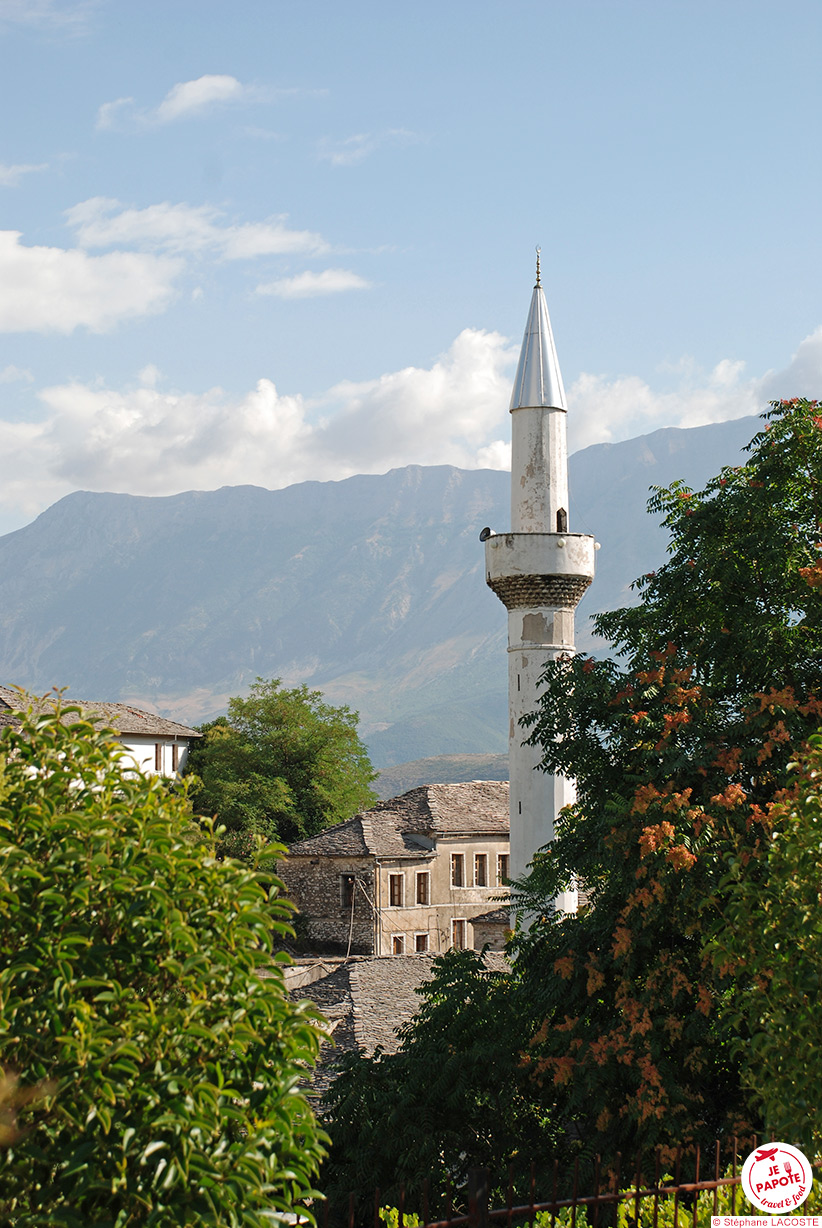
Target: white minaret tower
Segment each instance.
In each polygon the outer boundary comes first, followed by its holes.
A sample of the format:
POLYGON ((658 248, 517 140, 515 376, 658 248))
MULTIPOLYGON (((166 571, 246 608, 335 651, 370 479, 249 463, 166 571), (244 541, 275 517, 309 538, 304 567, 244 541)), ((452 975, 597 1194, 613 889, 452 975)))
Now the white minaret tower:
MULTIPOLYGON (((537 770, 541 755, 539 748, 522 745, 529 732, 519 725, 520 717, 537 710, 539 678, 548 662, 574 652, 574 610, 594 577, 595 542, 591 536, 569 532, 566 421, 566 401, 546 301, 541 287, 539 253, 537 248, 537 273, 510 406, 512 416, 511 533, 483 535, 486 553, 486 581, 508 609, 509 729, 511 879, 521 878, 538 850, 553 839, 556 815, 575 798, 572 781, 537 770)), ((576 911, 576 890, 568 890, 555 901, 559 910, 576 911)))

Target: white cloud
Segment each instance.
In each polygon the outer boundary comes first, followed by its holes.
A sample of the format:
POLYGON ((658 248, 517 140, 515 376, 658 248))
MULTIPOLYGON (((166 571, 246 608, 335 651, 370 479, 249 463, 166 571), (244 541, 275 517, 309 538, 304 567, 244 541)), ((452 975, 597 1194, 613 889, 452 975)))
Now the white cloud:
POLYGON ((19 382, 25 382, 30 383, 34 381, 34 377, 31 371, 9 364, 0 371, 0 384, 19 382))
POLYGON ((158 107, 156 111, 156 118, 161 124, 198 114, 213 104, 242 101, 253 95, 253 90, 232 76, 221 74, 208 74, 193 80, 175 84, 158 107))
POLYGON ((142 127, 164 124, 197 117, 217 106, 232 103, 251 103, 265 100, 272 95, 256 86, 242 83, 235 77, 225 74, 206 74, 198 78, 175 84, 160 103, 153 109, 140 108, 133 97, 125 97, 101 104, 98 112, 96 126, 98 130, 115 130, 131 125, 142 127))
POLYGON ((382 132, 358 133, 342 140, 332 141, 328 137, 319 143, 319 157, 335 166, 350 166, 359 164, 382 146, 418 144, 423 138, 413 132, 402 129, 389 129, 382 132))
POLYGON ((677 387, 661 394, 639 377, 627 375, 614 377, 582 373, 568 392, 569 411, 568 420, 570 447, 579 448, 595 443, 616 441, 652 431, 663 426, 692 427, 729 420, 762 412, 769 400, 802 396, 822 398, 822 331, 822 326, 802 341, 786 368, 756 376, 746 376, 744 362, 724 359, 706 373, 690 359, 683 359, 667 372, 678 377, 677 387))
POLYGON ((15 187, 19 185, 20 181, 25 175, 46 170, 48 165, 44 163, 42 164, 0 164, 0 186, 11 187, 15 187))
POLYGON ((100 0, 69 0, 65 2, 58 0, 0 0, 0 22, 50 27, 72 30, 83 26, 99 6, 100 0))
POLYGON ((95 127, 101 131, 118 129, 121 123, 133 115, 136 105, 134 97, 127 96, 104 103, 99 107, 95 127))
POLYGON ((140 209, 124 207, 115 198, 95 197, 79 203, 66 212, 68 223, 75 231, 79 245, 86 248, 130 245, 177 254, 211 251, 226 259, 250 259, 261 255, 318 254, 328 250, 327 242, 315 232, 288 228, 286 216, 276 216, 264 222, 239 224, 220 224, 224 214, 211 206, 194 206, 165 202, 140 209))
POLYGON ((452 463, 466 468, 489 463, 480 457, 507 418, 512 352, 500 334, 466 330, 430 368, 408 368, 365 383, 340 383, 318 403, 309 404, 299 395, 281 395, 271 381, 262 378, 248 394, 234 399, 217 388, 200 395, 163 391, 161 374, 153 367, 143 368, 135 385, 121 390, 76 383, 47 388, 38 393, 45 414, 40 422, 0 422, 0 453, 4 458, 4 481, 0 489, 0 509, 28 518, 67 492, 78 488, 161 495, 186 489, 248 483, 279 487, 307 479, 337 479, 361 472, 382 472, 395 465, 452 463))
POLYGON ((371 283, 352 271, 338 268, 330 268, 319 272, 306 271, 293 277, 279 279, 269 283, 259 284, 256 288, 257 293, 263 295, 271 295, 287 299, 318 297, 358 289, 370 288, 371 283))
MULTIPOLYGON (((43 416, 40 422, 0 421, 0 453, 4 458, 4 480, 0 490, 0 509, 19 523, 74 488, 158 495, 246 482, 273 488, 308 479, 329 480, 415 463, 504 468, 510 463, 508 403, 516 349, 500 334, 468 329, 430 367, 408 367, 369 381, 337 383, 317 402, 279 393, 271 380, 261 379, 245 396, 231 397, 217 387, 203 394, 168 392, 161 374, 151 363, 142 369, 134 385, 121 390, 72 382, 40 391, 43 416)), ((614 441, 669 425, 694 426, 760 412, 769 399, 822 393, 822 327, 803 341, 785 369, 746 379, 740 363, 725 361, 703 376, 692 363, 682 362, 675 373, 680 385, 672 392, 658 393, 637 377, 580 376, 569 393, 569 426, 575 448, 609 439, 614 441)))
POLYGON ((92 257, 82 251, 40 246, 28 247, 21 244, 19 231, 0 231, 0 332, 50 332, 71 333, 76 327, 85 327, 94 332, 106 332, 122 320, 161 311, 174 294, 174 281, 182 267, 180 262, 169 257, 129 252, 115 252, 92 257))

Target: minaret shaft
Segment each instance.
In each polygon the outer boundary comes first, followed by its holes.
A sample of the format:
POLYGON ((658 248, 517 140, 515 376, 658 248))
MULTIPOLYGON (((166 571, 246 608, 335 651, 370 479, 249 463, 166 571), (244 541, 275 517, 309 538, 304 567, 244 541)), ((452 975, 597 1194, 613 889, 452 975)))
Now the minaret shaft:
POLYGON ((514 532, 554 533, 567 530, 568 502, 566 411, 559 409, 536 407, 512 408, 512 466, 511 521, 514 532), (564 525, 558 520, 558 513, 564 513, 564 525))
MULTIPOLYGON (((541 677, 548 662, 574 653, 574 610, 594 576, 595 543, 591 536, 568 532, 568 482, 565 396, 547 308, 538 278, 534 289, 511 401, 512 428, 511 533, 492 535, 486 539, 486 580, 508 609, 509 746, 511 843, 510 878, 522 879, 538 850, 553 840, 557 813, 575 799, 572 781, 538 770, 542 748, 525 745, 529 732, 519 724, 522 717, 538 710, 541 677)), ((563 912, 576 910, 576 891, 570 888, 554 902, 563 912)))

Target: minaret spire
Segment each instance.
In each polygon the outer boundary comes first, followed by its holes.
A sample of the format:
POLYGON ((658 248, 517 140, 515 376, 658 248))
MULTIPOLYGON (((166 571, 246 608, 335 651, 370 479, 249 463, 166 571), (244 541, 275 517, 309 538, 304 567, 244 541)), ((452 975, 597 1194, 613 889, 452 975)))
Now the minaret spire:
MULTIPOLYGON (((568 531, 568 476, 566 430, 567 406, 552 330, 541 282, 539 247, 536 278, 511 401, 512 431, 511 511, 513 532, 485 536, 486 580, 508 609, 510 819, 511 823, 511 878, 522 878, 537 851, 553 839, 556 815, 575 798, 571 780, 539 771, 540 749, 522 744, 528 732, 519 725, 521 717, 537 710, 540 678, 548 662, 574 652, 574 609, 594 577, 594 538, 568 531)), ((561 910, 576 908, 576 892, 570 889, 555 902, 561 910)))

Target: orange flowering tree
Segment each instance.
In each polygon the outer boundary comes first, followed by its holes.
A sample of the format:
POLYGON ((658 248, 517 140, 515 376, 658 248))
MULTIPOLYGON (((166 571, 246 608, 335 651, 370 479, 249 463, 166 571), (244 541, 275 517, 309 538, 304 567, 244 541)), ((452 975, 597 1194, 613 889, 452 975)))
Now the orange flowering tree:
POLYGON ((734 983, 724 1012, 739 1036, 748 1035, 750 1043, 737 1045, 743 1081, 750 1088, 763 1115, 767 1133, 794 1140, 810 1156, 822 1158, 822 1114, 820 1110, 820 1086, 822 1082, 822 909, 822 737, 814 735, 793 765, 789 784, 769 807, 770 842, 766 851, 767 875, 752 877, 740 856, 729 856, 726 877, 720 884, 721 907, 709 949, 717 968, 734 983))
POLYGON ((753 889, 767 881, 774 802, 785 787, 790 756, 822 723, 822 412, 815 401, 774 402, 743 466, 725 469, 699 493, 679 483, 655 492, 649 506, 670 530, 669 562, 637 582, 638 605, 598 616, 596 629, 612 643, 618 660, 566 659, 549 666, 529 736, 543 748, 543 767, 576 778, 578 801, 562 815, 553 846, 539 855, 522 890, 523 902, 541 918, 517 940, 512 992, 540 1005, 543 1022, 523 1057, 540 1094, 555 1099, 587 1147, 603 1154, 703 1138, 757 1124, 755 1106, 740 1077, 739 1048, 751 1026, 749 1014, 726 1009, 745 967, 739 959, 711 960, 705 939, 720 923, 727 900, 729 858, 753 889), (589 901, 577 916, 559 919, 549 902, 576 875, 589 901))

